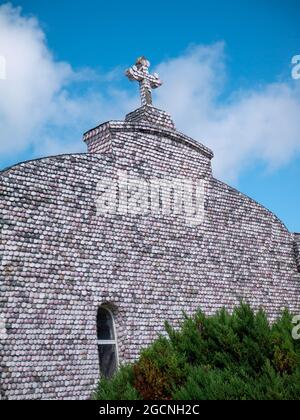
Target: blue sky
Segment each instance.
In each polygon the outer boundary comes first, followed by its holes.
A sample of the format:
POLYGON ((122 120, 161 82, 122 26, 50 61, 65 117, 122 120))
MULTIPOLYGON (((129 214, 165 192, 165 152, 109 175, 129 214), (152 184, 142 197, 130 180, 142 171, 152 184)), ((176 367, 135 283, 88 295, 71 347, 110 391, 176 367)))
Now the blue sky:
POLYGON ((116 1, 89 0, 72 2, 67 0, 21 0, 11 2, 11 6, 0 6, 0 55, 7 57, 7 81, 0 80, 0 121, 2 128, 0 136, 0 168, 28 159, 51 154, 84 151, 80 135, 90 127, 107 119, 119 119, 138 105, 137 88, 123 77, 123 71, 140 55, 146 55, 166 83, 154 97, 157 105, 170 111, 178 128, 215 150, 215 174, 266 206, 281 218, 291 231, 300 231, 300 187, 300 80, 294 81, 291 77, 291 58, 300 53, 300 9, 298 0, 187 1, 183 3, 166 0, 162 2, 116 1))

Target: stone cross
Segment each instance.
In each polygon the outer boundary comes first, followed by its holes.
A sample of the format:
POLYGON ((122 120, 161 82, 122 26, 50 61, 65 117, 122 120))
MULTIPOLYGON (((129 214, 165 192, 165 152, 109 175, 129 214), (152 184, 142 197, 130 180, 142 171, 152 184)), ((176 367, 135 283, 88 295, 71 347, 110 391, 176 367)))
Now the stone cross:
POLYGON ((142 106, 147 105, 152 105, 152 90, 161 86, 162 82, 159 77, 155 72, 153 75, 149 73, 150 62, 143 56, 138 58, 135 65, 130 68, 126 71, 126 76, 132 81, 138 81, 140 86, 140 90, 141 100, 142 106))

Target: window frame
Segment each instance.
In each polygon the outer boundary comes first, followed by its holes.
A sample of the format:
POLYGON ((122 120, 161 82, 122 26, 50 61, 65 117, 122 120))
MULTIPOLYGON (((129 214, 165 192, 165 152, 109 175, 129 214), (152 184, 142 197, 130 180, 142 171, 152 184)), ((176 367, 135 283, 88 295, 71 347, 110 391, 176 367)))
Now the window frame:
MULTIPOLYGON (((117 332, 115 322, 115 318, 111 308, 105 305, 102 305, 98 307, 97 315, 98 317, 98 311, 102 309, 106 310, 109 314, 111 318, 112 322, 112 326, 114 335, 114 339, 113 340, 109 339, 105 340, 99 340, 97 335, 97 349, 99 353, 99 346, 108 345, 114 345, 116 350, 116 372, 119 368, 119 350, 118 345, 117 332)), ((99 364, 99 368, 100 370, 100 366, 99 364)), ((101 371, 100 372, 102 375, 101 371)))

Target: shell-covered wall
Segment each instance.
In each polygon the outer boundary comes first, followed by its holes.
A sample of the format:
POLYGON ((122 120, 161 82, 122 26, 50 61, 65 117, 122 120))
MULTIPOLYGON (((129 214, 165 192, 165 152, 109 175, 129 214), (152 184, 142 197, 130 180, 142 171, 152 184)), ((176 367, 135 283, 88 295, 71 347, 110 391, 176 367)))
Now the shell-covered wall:
POLYGON ((295 240, 294 245, 296 260, 298 268, 299 273, 300 271, 300 234, 295 234, 294 237, 295 240))
POLYGON ((200 307, 209 314, 224 306, 230 309, 241 300, 249 301, 255 308, 263 306, 272 320, 285 306, 295 312, 299 312, 300 278, 295 259, 293 237, 273 214, 236 190, 213 178, 210 163, 212 155, 209 150, 171 129, 154 127, 147 122, 109 122, 85 135, 90 154, 67 155, 23 163, 0 174, 0 219, 1 227, 0 262, 2 334, 0 343, 1 381, 1 397, 11 399, 67 398, 82 399, 89 398, 99 378, 96 327, 97 308, 105 302, 114 309, 120 362, 135 360, 142 347, 146 346, 162 331, 165 319, 177 325, 184 311, 190 313, 200 307), (184 215, 140 214, 101 214, 97 213, 98 185, 105 179, 115 179, 121 169, 148 181, 157 178, 186 177, 205 180, 204 220, 198 226, 187 224, 184 215))

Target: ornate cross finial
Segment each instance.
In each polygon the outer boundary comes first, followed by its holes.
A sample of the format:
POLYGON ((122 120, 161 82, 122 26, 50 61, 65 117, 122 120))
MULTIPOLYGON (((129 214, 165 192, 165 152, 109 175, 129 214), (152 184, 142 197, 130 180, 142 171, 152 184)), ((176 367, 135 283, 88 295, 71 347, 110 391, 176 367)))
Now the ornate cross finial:
POLYGON ((150 62, 143 56, 138 58, 135 65, 130 68, 126 71, 126 76, 132 81, 138 81, 140 86, 140 90, 141 100, 142 106, 147 105, 152 105, 152 94, 151 90, 160 87, 162 83, 158 75, 159 74, 154 73, 153 75, 149 73, 150 62))

